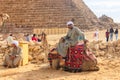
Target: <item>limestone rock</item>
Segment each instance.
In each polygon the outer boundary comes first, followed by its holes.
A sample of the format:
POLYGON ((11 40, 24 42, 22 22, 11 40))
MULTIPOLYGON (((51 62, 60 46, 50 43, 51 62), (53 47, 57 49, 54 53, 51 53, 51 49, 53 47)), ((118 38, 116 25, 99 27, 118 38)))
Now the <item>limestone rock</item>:
POLYGON ((11 32, 9 31, 16 32, 30 32, 30 30, 32 31, 35 26, 35 28, 46 27, 64 27, 66 26, 66 22, 70 20, 74 21, 76 26, 77 26, 82 29, 91 29, 91 27, 96 25, 98 22, 98 20, 96 16, 86 5, 83 1, 84 0, 48 0, 26 0, 22 1, 6 0, 2 0, 1 3, 0 8, 0 12, 6 12, 9 16, 10 14, 10 20, 7 21, 5 25, 6 27, 3 31, 11 32), (10 23, 14 23, 15 24, 10 24, 10 23), (12 25, 12 30, 11 28, 12 25))
POLYGON ((99 52, 100 57, 101 56, 105 56, 105 52, 104 51, 100 51, 102 52, 99 52))

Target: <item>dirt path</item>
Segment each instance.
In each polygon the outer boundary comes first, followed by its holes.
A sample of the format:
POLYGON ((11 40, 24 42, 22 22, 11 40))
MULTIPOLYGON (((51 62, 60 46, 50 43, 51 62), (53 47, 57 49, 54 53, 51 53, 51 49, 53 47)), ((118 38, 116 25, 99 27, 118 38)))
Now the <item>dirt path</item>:
POLYGON ((99 71, 89 72, 72 73, 71 73, 60 70, 54 70, 50 68, 48 64, 36 65, 30 64, 19 68, 11 69, 5 69, 3 67, 2 71, 0 68, 0 75, 3 75, 0 78, 0 80, 120 80, 120 66, 119 62, 120 64, 120 59, 113 60, 113 59, 98 58, 100 70, 99 71), (4 73, 3 71, 4 70, 4 73))

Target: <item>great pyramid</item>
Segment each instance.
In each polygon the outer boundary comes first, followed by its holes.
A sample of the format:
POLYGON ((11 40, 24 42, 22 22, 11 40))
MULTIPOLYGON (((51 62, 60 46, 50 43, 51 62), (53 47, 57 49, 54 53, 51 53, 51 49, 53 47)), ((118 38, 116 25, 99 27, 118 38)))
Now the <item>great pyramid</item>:
POLYGON ((43 27, 66 27, 66 22, 70 20, 73 20, 76 26, 78 26, 80 28, 90 28, 90 26, 96 25, 98 21, 97 17, 94 14, 85 4, 83 1, 84 0, 0 0, 0 12, 5 13, 7 13, 10 17, 10 19, 6 22, 8 23, 12 23, 20 25, 23 25, 32 26, 33 28, 38 27, 36 28, 43 27))

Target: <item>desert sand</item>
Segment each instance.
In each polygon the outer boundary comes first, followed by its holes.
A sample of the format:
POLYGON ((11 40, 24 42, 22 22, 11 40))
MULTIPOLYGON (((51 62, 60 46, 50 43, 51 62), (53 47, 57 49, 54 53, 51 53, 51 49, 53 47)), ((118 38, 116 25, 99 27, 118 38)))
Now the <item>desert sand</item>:
MULTIPOLYGON (((28 63, 30 64, 23 66, 18 67, 20 68, 15 68, 9 69, 11 68, 5 68, 1 66, 0 67, 0 80, 120 80, 120 58, 111 58, 101 57, 96 58, 98 59, 98 65, 100 69, 99 71, 95 71, 74 73, 66 72, 60 69, 61 70, 54 70, 50 68, 48 63, 40 64, 34 64, 28 63)), ((60 37, 64 36, 66 34, 60 34, 62 35, 58 34, 60 35, 48 35, 48 38, 49 44, 54 45, 59 41, 60 37)), ((89 31, 91 32, 85 32, 86 37, 89 41, 93 41, 94 40, 93 35, 93 31, 89 31)), ((104 41, 105 43, 105 30, 101 30, 103 31, 99 31, 99 39, 104 41)), ((114 39, 115 41, 115 38, 114 39)))

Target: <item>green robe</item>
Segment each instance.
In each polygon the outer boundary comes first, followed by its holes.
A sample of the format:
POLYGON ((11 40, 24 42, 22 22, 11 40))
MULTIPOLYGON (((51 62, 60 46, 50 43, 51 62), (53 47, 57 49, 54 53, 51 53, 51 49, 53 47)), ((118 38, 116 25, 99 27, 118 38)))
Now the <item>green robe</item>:
POLYGON ((84 35, 80 30, 79 28, 75 27, 73 27, 73 28, 69 30, 66 36, 64 37, 65 41, 63 42, 59 42, 57 47, 57 51, 61 56, 65 57, 67 53, 68 48, 71 46, 75 46, 78 42, 80 37, 82 36, 83 40, 85 39, 84 35))

